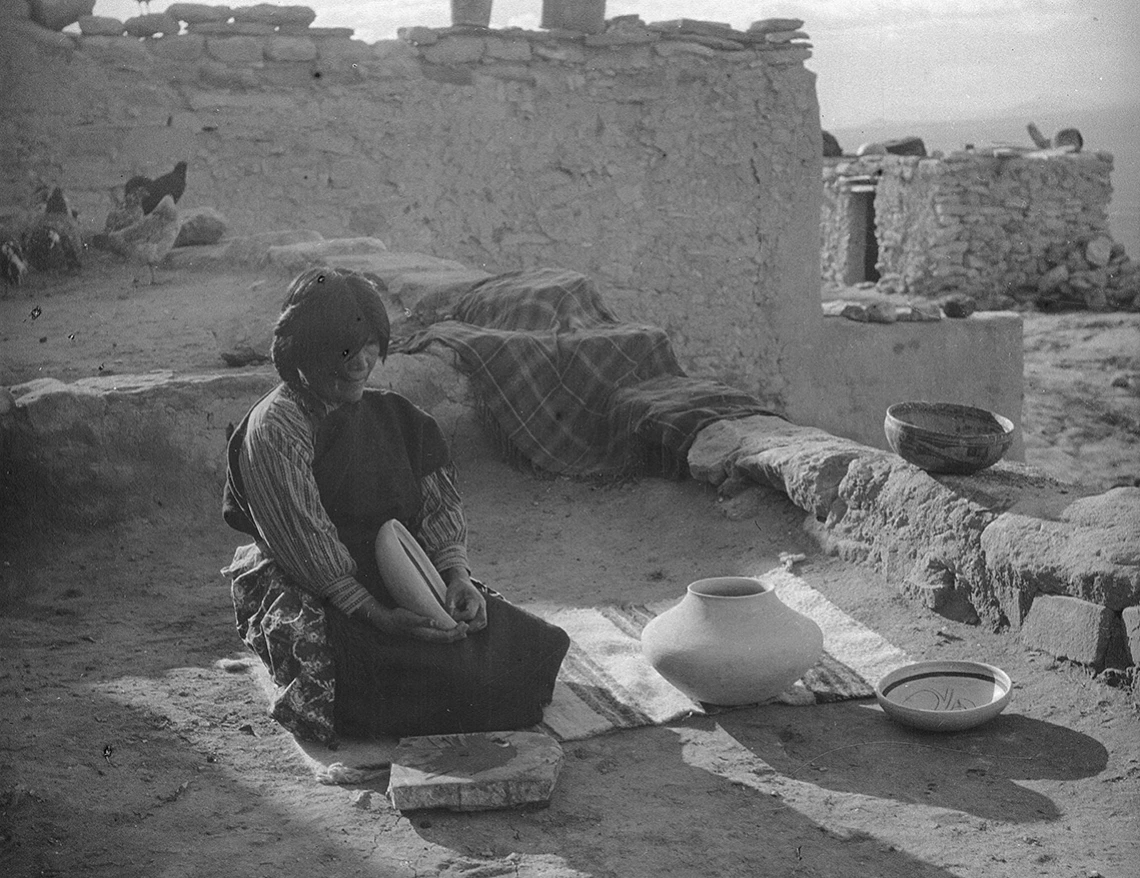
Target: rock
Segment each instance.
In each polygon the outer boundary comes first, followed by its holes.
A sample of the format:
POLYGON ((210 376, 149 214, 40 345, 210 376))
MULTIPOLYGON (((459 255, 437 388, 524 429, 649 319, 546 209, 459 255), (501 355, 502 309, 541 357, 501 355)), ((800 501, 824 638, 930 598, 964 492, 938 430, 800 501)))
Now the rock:
POLYGON ((1098 668, 1103 667, 1112 633, 1112 614, 1104 607, 1082 599, 1067 596, 1043 595, 1034 600, 1021 633, 1021 640, 1026 646, 1043 651, 1053 656, 1098 668))
POLYGON ((791 501, 820 520, 826 519, 832 511, 839 494, 839 485, 846 475, 851 462, 866 452, 876 453, 849 440, 828 436, 824 438, 803 438, 791 444, 781 444, 762 450, 740 455, 736 459, 733 466, 733 475, 744 475, 761 485, 767 485, 785 493, 791 501))
POLYGON ((1122 620, 1130 661, 1135 665, 1140 665, 1140 606, 1126 607, 1122 612, 1122 620))
POLYGON ((822 156, 826 158, 833 157, 840 157, 844 154, 837 138, 828 131, 825 130, 821 132, 822 136, 823 148, 822 156))
POLYGON ((1037 287, 1038 292, 1042 294, 1049 294, 1056 291, 1068 280, 1069 274, 1068 266, 1064 264, 1060 264, 1055 266, 1048 271, 1038 280, 1037 287))
POLYGON ((962 319, 968 317, 977 310, 977 302, 972 296, 957 294, 942 299, 940 305, 943 312, 948 318, 962 319))
MULTIPOLYGON (((1096 495, 1064 494, 1045 484, 1044 489, 1022 489, 1008 493, 1007 508, 985 529, 981 542, 987 570, 994 584, 1027 594, 1031 600, 1038 594, 1061 592, 1117 611, 1140 602, 1140 487, 1118 487, 1096 495)), ((997 486, 987 492, 992 499, 1001 494, 997 486)), ((1016 627, 1021 619, 1010 615, 1009 622, 1016 627)))
POLYGON ((402 739, 393 754, 388 796, 395 808, 402 811, 438 808, 460 811, 499 809, 548 802, 563 764, 563 748, 550 736, 535 732, 509 731, 484 733, 423 736, 402 739))
POLYGON ((749 32, 766 34, 776 32, 794 31, 798 30, 804 26, 805 21, 797 18, 766 18, 754 22, 748 27, 749 32))
POLYGON ((268 253, 271 248, 302 243, 316 243, 326 240, 317 231, 300 229, 262 233, 234 238, 226 246, 225 261, 232 265, 258 267, 266 265, 268 261, 268 253))
POLYGON ((909 136, 885 141, 883 145, 887 153, 894 155, 924 157, 928 154, 923 140, 916 136, 909 136))
POLYGON ((232 16, 234 21, 239 23, 244 22, 267 24, 272 26, 289 25, 309 25, 316 19, 316 13, 311 8, 303 6, 281 6, 274 4, 258 4, 253 6, 236 7, 232 9, 232 16))
POLYGON ((868 142, 860 145, 856 151, 856 156, 883 155, 887 154, 885 145, 878 142, 868 142))
POLYGON ((654 29, 688 35, 700 35, 712 37, 731 38, 734 32, 731 24, 683 18, 659 22, 654 22, 652 26, 654 29))
POLYGON ((59 31, 70 25, 78 22, 81 17, 92 16, 96 0, 30 0, 30 19, 48 30, 59 31))
POLYGON ((174 3, 165 8, 165 13, 188 25, 212 22, 226 22, 232 17, 232 11, 230 7, 193 3, 174 3))
POLYGON ((89 15, 80 17, 78 21, 81 33, 85 36, 122 36, 125 32, 125 25, 121 20, 111 17, 89 15))
POLYGON ((161 34, 169 36, 177 35, 181 28, 180 22, 173 17, 164 13, 157 13, 138 16, 127 19, 124 23, 124 29, 128 35, 140 38, 151 37, 161 34))
POLYGON ((938 321, 943 318, 943 311, 936 305, 911 305, 896 307, 896 319, 900 322, 929 322, 938 321))
POLYGON ((765 41, 769 43, 779 45, 809 39, 809 34, 800 30, 795 30, 791 31, 785 31, 767 32, 765 35, 765 41))
POLYGON ((1098 267, 1104 267, 1108 265, 1113 255, 1113 241, 1109 238, 1102 235, 1089 241, 1085 248, 1084 255, 1089 264, 1098 267))
POLYGON ((435 29, 423 26, 400 27, 397 31, 398 38, 414 45, 421 45, 428 46, 433 45, 439 41, 439 36, 435 29))
POLYGON ((182 217, 182 224, 174 246, 179 247, 212 245, 222 239, 228 230, 229 226, 228 222, 222 214, 213 208, 206 207, 184 211, 182 217))

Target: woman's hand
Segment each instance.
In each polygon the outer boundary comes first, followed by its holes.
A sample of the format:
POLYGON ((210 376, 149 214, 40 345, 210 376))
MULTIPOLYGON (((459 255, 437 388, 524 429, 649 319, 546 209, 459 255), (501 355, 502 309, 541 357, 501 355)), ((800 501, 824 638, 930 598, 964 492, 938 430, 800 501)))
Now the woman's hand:
POLYGON ((447 584, 445 607, 450 615, 461 625, 466 625, 469 634, 486 628, 486 597, 472 584, 469 571, 463 567, 455 567, 442 572, 447 584))
POLYGON ((455 642, 464 638, 471 628, 466 622, 457 620, 458 624, 451 628, 445 628, 438 622, 430 618, 402 608, 388 608, 374 601, 362 608, 365 619, 377 629, 386 633, 413 637, 424 640, 443 643, 455 642))

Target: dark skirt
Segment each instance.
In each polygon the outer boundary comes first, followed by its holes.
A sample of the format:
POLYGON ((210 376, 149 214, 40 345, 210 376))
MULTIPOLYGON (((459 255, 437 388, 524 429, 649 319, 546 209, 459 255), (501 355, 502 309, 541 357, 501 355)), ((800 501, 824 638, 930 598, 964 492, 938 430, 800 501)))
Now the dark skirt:
POLYGON ((326 611, 326 628, 336 670, 335 720, 338 733, 347 736, 400 736, 509 730, 541 723, 544 706, 550 703, 559 668, 570 644, 565 631, 491 595, 487 599, 488 627, 454 643, 434 643, 409 637, 387 635, 330 607, 326 611))
POLYGON ((226 572, 233 577, 232 590, 239 636, 266 665, 274 684, 270 715, 293 734, 335 746, 337 737, 398 736, 517 729, 537 724, 552 696, 555 680, 570 643, 565 631, 494 596, 487 596, 488 627, 452 644, 435 643, 386 634, 310 596, 294 586, 255 544, 239 548, 226 572))

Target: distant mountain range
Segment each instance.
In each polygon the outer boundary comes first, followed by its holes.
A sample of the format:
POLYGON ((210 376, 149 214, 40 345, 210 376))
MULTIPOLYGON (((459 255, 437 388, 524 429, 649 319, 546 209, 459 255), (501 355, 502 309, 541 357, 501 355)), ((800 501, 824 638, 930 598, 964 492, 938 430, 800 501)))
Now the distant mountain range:
POLYGON ((1032 121, 1046 137, 1051 137, 1061 128, 1074 127, 1081 132, 1086 150, 1109 152, 1115 157, 1112 178, 1114 192, 1109 208, 1110 229, 1115 240, 1123 244, 1132 260, 1140 260, 1140 104, 1087 108, 1067 113, 1028 106, 1011 109, 998 116, 969 119, 888 121, 880 119, 856 126, 828 129, 839 141, 845 152, 853 154, 862 143, 914 135, 923 139, 928 152, 959 149, 969 143, 981 146, 1005 143, 1026 146, 1033 145, 1025 127, 1032 121))

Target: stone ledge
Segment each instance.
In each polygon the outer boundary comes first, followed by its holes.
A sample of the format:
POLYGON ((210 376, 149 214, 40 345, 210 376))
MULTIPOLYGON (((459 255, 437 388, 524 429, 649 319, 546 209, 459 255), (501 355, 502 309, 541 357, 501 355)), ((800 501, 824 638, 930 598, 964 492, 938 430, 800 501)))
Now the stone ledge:
MULTIPOLYGON (((712 424, 699 434, 689 453, 690 474, 732 496, 754 483, 782 490, 796 505, 810 513, 809 528, 824 547, 850 560, 870 564, 932 609, 969 621, 982 621, 994 629, 1021 628, 1039 598, 1066 597, 1103 610, 1093 630, 1085 617, 1070 621, 1082 627, 1077 641, 1098 644, 1068 658, 1098 666, 1106 660, 1108 641, 1126 642, 1123 611, 1140 605, 1140 488, 1116 488, 1104 493, 1058 481, 1022 464, 1002 462, 974 476, 932 476, 895 455, 770 417, 758 416, 712 424), (1099 631, 1103 618, 1108 634, 1099 631)), ((1059 656, 1045 626, 1032 625, 1024 639, 1059 656)))

